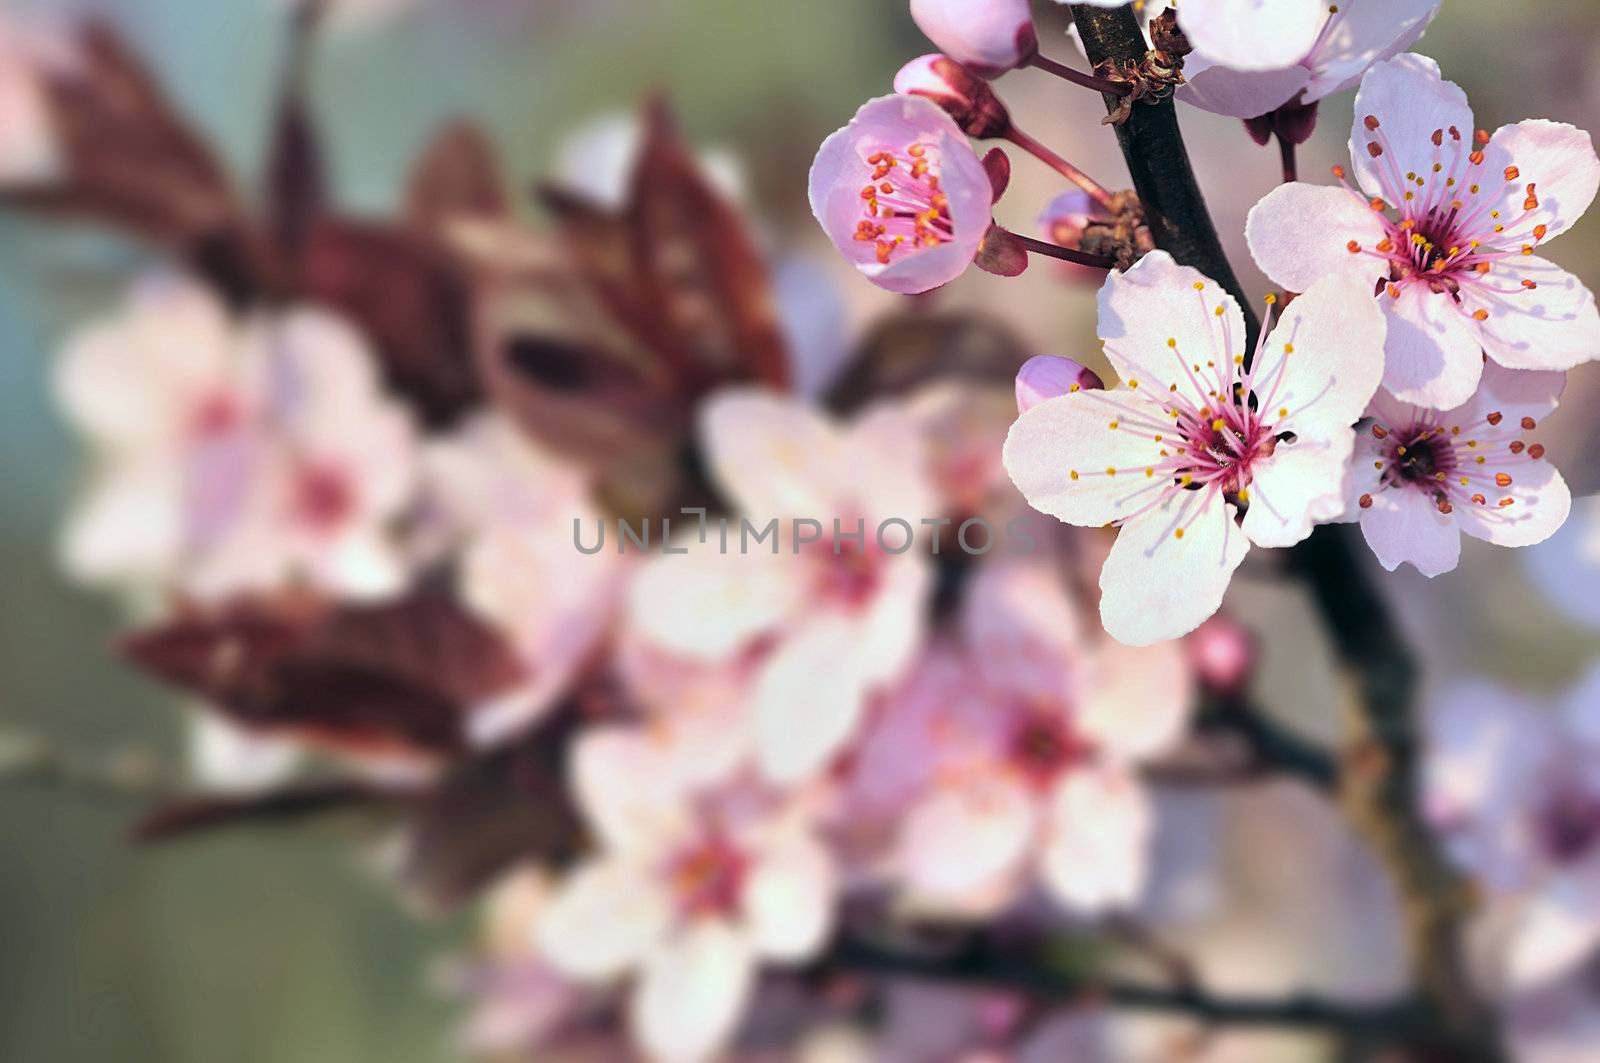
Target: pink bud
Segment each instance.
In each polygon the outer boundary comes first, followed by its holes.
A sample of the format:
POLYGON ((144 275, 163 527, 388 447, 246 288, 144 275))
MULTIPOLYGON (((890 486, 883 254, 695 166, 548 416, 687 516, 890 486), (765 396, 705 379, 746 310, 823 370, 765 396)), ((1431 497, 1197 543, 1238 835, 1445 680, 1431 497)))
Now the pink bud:
POLYGON ((1249 631, 1224 615, 1218 614, 1201 625, 1186 640, 1190 656, 1199 679, 1204 687, 1218 694, 1229 696, 1242 692, 1252 676, 1257 658, 1256 639, 1249 631))
POLYGON ((978 77, 959 63, 938 52, 913 59, 901 69, 894 80, 894 90, 900 94, 924 96, 936 103, 950 115, 969 137, 985 139, 1003 136, 1011 126, 1009 113, 987 82, 978 77))
POLYGON ((1056 356, 1042 355, 1029 358, 1018 371, 1015 387, 1019 413, 1023 413, 1040 402, 1079 390, 1103 389, 1104 383, 1097 374, 1073 360, 1056 356))
POLYGON ((1029 0, 910 0, 911 15, 922 32, 945 54, 968 67, 980 77, 993 78, 1026 63, 1039 50, 1029 0))
POLYGON ((1062 246, 1077 247, 1087 226, 1093 221, 1103 219, 1104 213, 1087 193, 1077 188, 1057 195, 1046 207, 1039 217, 1039 226, 1044 239, 1062 246))

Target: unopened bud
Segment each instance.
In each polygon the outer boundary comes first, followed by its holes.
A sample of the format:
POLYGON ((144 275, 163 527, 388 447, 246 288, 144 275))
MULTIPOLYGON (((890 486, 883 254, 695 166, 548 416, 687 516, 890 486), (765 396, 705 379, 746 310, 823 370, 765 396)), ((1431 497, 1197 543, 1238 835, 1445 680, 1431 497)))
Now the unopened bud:
POLYGON ((981 78, 994 78, 1027 62, 1038 52, 1038 42, 1029 0, 910 0, 911 15, 919 28, 943 53, 968 67, 981 78))
POLYGON ((898 94, 923 96, 933 101, 949 114, 968 136, 978 139, 1001 137, 1009 130, 1011 123, 1008 111, 988 83, 954 60, 940 53, 933 53, 912 60, 899 71, 894 80, 894 89, 898 94))
POLYGON ((1046 400, 1078 391, 1104 389, 1103 381, 1096 373, 1071 359, 1048 355, 1029 358, 1018 371, 1015 384, 1019 414, 1046 400))
POLYGON ((1231 619, 1220 614, 1211 618, 1189 635, 1186 641, 1190 657, 1198 678, 1205 689, 1221 696, 1232 696, 1242 692, 1253 676, 1258 655, 1255 636, 1231 619))

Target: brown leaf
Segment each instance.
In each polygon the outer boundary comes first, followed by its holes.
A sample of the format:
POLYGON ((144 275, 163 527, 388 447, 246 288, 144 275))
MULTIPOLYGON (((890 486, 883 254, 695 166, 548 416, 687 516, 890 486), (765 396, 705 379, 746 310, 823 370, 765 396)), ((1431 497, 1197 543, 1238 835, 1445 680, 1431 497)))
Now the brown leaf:
POLYGON ((405 214, 410 225, 420 232, 438 235, 444 232, 451 220, 463 217, 503 217, 509 213, 509 198, 498 155, 491 140, 475 125, 463 119, 448 125, 436 135, 415 166, 408 183, 405 214))
POLYGON ((446 426, 479 402, 481 391, 473 362, 473 294, 470 281, 461 265, 438 245, 404 230, 373 223, 324 218, 311 227, 295 271, 296 287, 304 296, 339 310, 354 320, 374 343, 389 384, 407 399, 430 426, 446 426))
POLYGON ((526 672, 502 638, 444 594, 422 591, 398 601, 376 605, 336 605, 300 599, 239 600, 213 609, 195 610, 127 638, 122 651, 146 671, 202 699, 239 725, 261 732, 290 734, 310 742, 349 752, 457 755, 466 750, 466 718, 476 705, 522 681, 526 672))

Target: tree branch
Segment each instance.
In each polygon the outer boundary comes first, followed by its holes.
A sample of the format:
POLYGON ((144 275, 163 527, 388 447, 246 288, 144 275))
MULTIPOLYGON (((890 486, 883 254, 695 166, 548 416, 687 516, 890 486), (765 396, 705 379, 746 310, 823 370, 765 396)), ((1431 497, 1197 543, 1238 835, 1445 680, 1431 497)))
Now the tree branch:
MULTIPOLYGON (((1387 607, 1356 555, 1349 526, 1322 526, 1293 552, 1294 561, 1316 598, 1353 695, 1350 751, 1340 782, 1341 800, 1355 827, 1373 847, 1402 895, 1413 980, 1426 1021, 1412 1032, 1409 1044, 1461 1063, 1496 1063, 1504 1059, 1493 1017, 1470 982, 1460 943, 1468 912, 1466 883, 1447 863, 1417 809, 1418 743, 1414 723, 1415 665, 1387 607)), ((1137 104, 1117 134, 1157 246, 1222 284, 1243 307, 1252 349, 1259 325, 1224 252, 1191 169, 1171 99, 1137 104)), ((1076 4, 1071 7, 1091 63, 1138 61, 1148 46, 1129 8, 1105 9, 1076 4)), ((1107 110, 1115 109, 1117 97, 1106 97, 1107 110)))
POLYGON ((1332 794, 1338 789, 1339 766, 1335 758, 1325 749, 1276 722, 1265 709, 1238 698, 1212 699, 1204 706, 1196 722, 1196 729, 1202 733, 1224 734, 1237 738, 1250 756, 1249 767, 1261 773, 1278 773, 1299 779, 1315 790, 1332 794))

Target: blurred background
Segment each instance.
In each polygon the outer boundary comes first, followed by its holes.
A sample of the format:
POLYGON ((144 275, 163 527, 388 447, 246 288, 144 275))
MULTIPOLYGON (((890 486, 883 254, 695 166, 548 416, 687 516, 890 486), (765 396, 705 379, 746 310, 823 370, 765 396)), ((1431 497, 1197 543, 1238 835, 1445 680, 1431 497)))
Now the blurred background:
MULTIPOLYGON (((214 835, 151 852, 136 851, 125 838, 133 803, 25 787, 0 790, 0 1059, 23 1061, 420 1061, 447 1057, 458 1006, 439 992, 428 973, 469 935, 468 919, 420 921, 405 911, 336 828, 214 835)), ((410 162, 443 121, 467 114, 495 137, 520 188, 557 163, 565 135, 596 116, 632 110, 647 93, 665 91, 694 143, 728 152, 744 173, 744 200, 772 247, 833 275, 852 330, 888 303, 837 260, 805 210, 804 177, 816 145, 866 98, 884 93, 900 63, 927 49, 900 0, 413 0, 386 12, 368 0, 342 17, 316 50, 310 86, 339 200, 356 212, 395 211, 410 162)), ((68 586, 59 574, 55 536, 81 481, 81 454, 49 402, 50 358, 72 326, 108 310, 146 253, 95 228, 59 226, 0 212, 0 715, 5 725, 80 750, 148 749, 177 758, 185 738, 170 698, 122 667, 105 648, 124 622, 112 601, 68 586)), ((285 6, 270 0, 105 0, 101 3, 0 0, 6 14, 110 17, 144 55, 177 102, 247 186, 260 171, 285 37, 285 6)), ((1422 45, 1469 94, 1483 128, 1535 115, 1600 128, 1600 13, 1591 0, 1448 0, 1422 45)), ((1552 692, 1569 684, 1594 650, 1593 634, 1558 620, 1510 555, 1467 539, 1461 569, 1432 583, 1407 570, 1387 582, 1424 649, 1432 683, 1470 669, 1552 692)), ((1011 283, 973 271, 936 298, 1002 316, 1039 351, 1094 360, 1093 292, 1038 266, 1011 283)), ((1268 290, 1242 247, 1244 212, 1279 179, 1276 151, 1252 145, 1237 123, 1185 108, 1181 119, 1215 218, 1253 295, 1268 290)), ((1097 99, 1025 70, 999 86, 1021 125, 1113 188, 1127 180, 1097 99)), ((1264 583, 1239 588, 1282 623, 1264 666, 1263 696, 1315 733, 1334 733, 1325 655, 1302 605, 1264 583)), ((1600 365, 1575 371, 1548 445, 1578 494, 1599 488, 1593 417, 1574 416, 1600 402, 1600 365)), ((1325 102, 1316 138, 1301 151, 1301 173, 1311 179, 1345 157, 1351 94, 1325 102)), ((1038 208, 1060 188, 1053 175, 1022 157, 999 218, 1028 233, 1038 208)), ((1312 967, 1336 950, 1340 923, 1302 895, 1301 936, 1276 939, 1312 967)), ((1593 211, 1550 256, 1592 282, 1600 273, 1600 218, 1593 211)), ((1239 887, 1264 912, 1320 873, 1315 867, 1264 872, 1239 887)), ((1073 49, 1055 18, 1043 33, 1045 51, 1066 60, 1073 49)))

